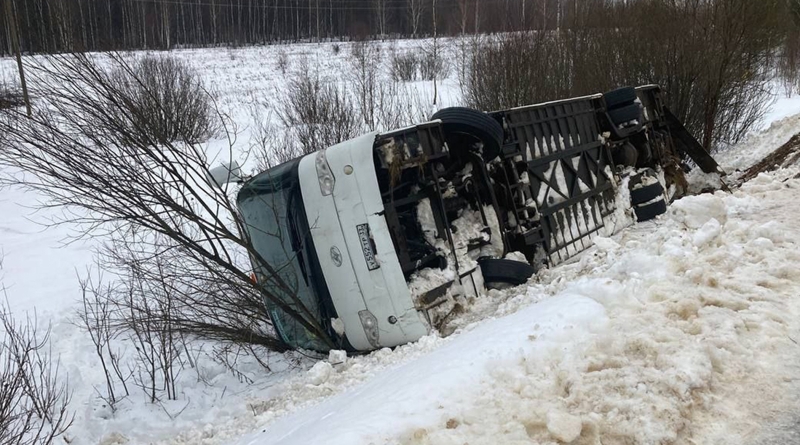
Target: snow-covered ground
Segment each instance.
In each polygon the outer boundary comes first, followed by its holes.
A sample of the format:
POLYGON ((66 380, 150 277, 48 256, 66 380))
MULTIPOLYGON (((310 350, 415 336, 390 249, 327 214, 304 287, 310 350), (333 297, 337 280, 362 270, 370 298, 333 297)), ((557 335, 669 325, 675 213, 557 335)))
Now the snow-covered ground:
POLYGON ((800 128, 800 95, 791 95, 785 96, 779 93, 786 91, 775 84, 773 88, 777 95, 774 101, 766 112, 761 122, 752 133, 736 146, 724 149, 716 156, 722 167, 729 173, 735 175, 737 171, 746 169, 755 164, 786 142, 797 133, 800 128))
MULTIPOLYGON (((80 297, 76 275, 92 264, 91 248, 103 241, 95 239, 62 246, 70 227, 44 228, 38 224, 55 215, 30 209, 38 198, 20 190, 0 189, 0 251, 4 255, 0 277, 14 313, 36 310, 40 320, 52 320, 52 344, 70 378, 76 421, 68 436, 71 444, 157 443, 174 444, 453 444, 536 443, 621 444, 631 443, 776 444, 797 440, 800 351, 800 254, 795 235, 800 229, 800 209, 793 204, 800 189, 797 169, 764 174, 734 192, 686 198, 673 204, 666 216, 599 240, 598 245, 567 264, 539 273, 528 285, 505 291, 491 291, 457 321, 458 331, 445 339, 434 336, 393 350, 384 350, 333 365, 294 355, 269 356, 272 373, 244 357, 230 371, 210 345, 195 345, 198 367, 184 369, 179 377, 179 400, 152 406, 135 387, 114 413, 98 396, 105 384, 88 337, 74 325, 76 304, 80 297)), ((240 148, 249 145, 253 103, 278 101, 292 72, 313 65, 334 82, 348 67, 349 44, 336 53, 330 43, 255 48, 186 50, 172 53, 198 68, 238 127, 240 148), (283 52, 290 64, 285 76, 275 62, 283 52)), ((800 99, 780 98, 768 115, 764 130, 717 156, 728 171, 747 168, 800 130, 800 99)), ((441 106, 460 104, 457 77, 453 69, 440 87, 441 106)), ((430 81, 405 84, 425 103, 433 97, 430 81)), ((0 60, 0 69, 10 70, 12 60, 0 60)), ((399 42, 400 50, 417 44, 399 42)), ((385 54, 393 43, 381 43, 385 54)))
POLYGON ((673 204, 667 216, 629 229, 611 239, 600 239, 597 246, 572 263, 545 272, 527 285, 511 291, 492 293, 479 310, 486 319, 468 324, 447 339, 430 338, 395 351, 382 351, 334 366, 322 361, 308 372, 285 383, 283 394, 270 401, 256 419, 233 420, 181 438, 180 443, 219 443, 202 439, 256 427, 260 431, 233 442, 239 444, 353 444, 638 443, 707 443, 752 444, 794 436, 800 392, 800 319, 800 255, 795 234, 800 230, 800 211, 792 204, 800 189, 799 168, 760 176, 732 194, 721 193, 685 198, 673 204))

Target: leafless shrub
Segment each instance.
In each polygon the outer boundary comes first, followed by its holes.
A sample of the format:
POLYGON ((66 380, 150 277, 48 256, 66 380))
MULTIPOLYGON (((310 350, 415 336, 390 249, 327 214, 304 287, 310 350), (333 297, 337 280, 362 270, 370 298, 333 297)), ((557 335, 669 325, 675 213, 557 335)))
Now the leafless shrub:
MULTIPOLYGON (((610 44, 621 49, 617 57, 620 83, 658 83, 668 90, 668 105, 709 150, 719 142, 734 143, 742 138, 763 113, 768 97, 773 53, 784 35, 785 2, 778 0, 755 2, 744 0, 716 0, 708 3, 693 0, 673 3, 666 1, 643 2, 630 9, 625 18, 632 26, 628 32, 609 34, 610 44)), ((600 14, 588 10, 586 21, 599 19, 600 14)))
POLYGON ((476 54, 475 47, 480 44, 481 36, 475 35, 469 38, 463 36, 454 40, 451 50, 453 55, 454 67, 460 87, 464 90, 469 78, 473 58, 476 54))
POLYGON ((215 362, 220 364, 226 368, 240 383, 245 383, 252 384, 254 380, 239 369, 239 359, 244 355, 250 355, 248 351, 246 351, 242 348, 235 345, 225 345, 214 349, 211 357, 215 362))
MULTIPOLYGON (((177 345, 176 335, 192 340, 198 338, 222 343, 260 345, 270 350, 285 351, 287 347, 277 341, 264 300, 265 296, 248 274, 248 287, 236 280, 237 272, 208 259, 199 263, 186 255, 181 244, 165 236, 144 232, 130 232, 115 235, 104 245, 101 257, 107 268, 112 268, 116 275, 125 278, 118 284, 118 292, 113 295, 113 305, 126 314, 120 327, 129 332, 135 332, 145 326, 156 333, 157 351, 162 358, 171 351, 163 343, 177 345)), ((248 261, 244 252, 229 251, 233 265, 248 261)), ((171 361, 165 360, 163 368, 171 361)))
POLYGON ((282 122, 290 131, 288 140, 284 140, 288 145, 297 147, 292 153, 303 154, 312 153, 352 138, 358 134, 361 128, 354 105, 345 91, 333 83, 326 83, 317 74, 303 68, 288 84, 282 107, 278 114, 282 122))
POLYGON ((0 77, 0 110, 17 107, 24 105, 24 99, 20 88, 17 83, 4 76, 0 77))
POLYGON ((402 88, 401 84, 394 82, 384 82, 377 85, 373 97, 375 109, 372 116, 375 127, 370 129, 382 131, 404 127, 415 123, 412 117, 414 104, 407 100, 407 90, 402 88))
MULTIPOLYGON (((246 377, 235 365, 240 356, 250 356, 265 369, 270 370, 267 362, 255 354, 268 357, 268 352, 257 350, 253 343, 273 342, 269 319, 265 319, 264 303, 259 294, 243 295, 240 288, 227 288, 214 277, 192 267, 182 255, 170 252, 153 254, 152 240, 146 242, 140 237, 128 233, 123 237, 116 237, 104 247, 102 258, 106 269, 112 270, 119 280, 112 284, 103 284, 101 277, 96 284, 88 277, 81 280, 84 296, 84 309, 78 314, 96 347, 97 356, 106 376, 106 392, 99 396, 115 410, 118 401, 128 396, 128 381, 141 390, 148 402, 161 405, 165 400, 177 400, 179 395, 179 376, 185 369, 194 368, 199 381, 204 379, 196 362, 198 353, 192 345, 196 339, 215 340, 215 351, 236 351, 235 356, 212 355, 214 360, 226 365, 231 373, 241 379, 246 377), (112 343, 115 338, 133 346, 133 353, 126 356, 126 370, 122 370, 120 364, 123 353, 113 348, 112 343), (264 337, 259 340, 258 331, 264 337), (122 396, 119 387, 126 393, 122 396)), ((266 351, 277 349, 271 345, 266 351)))
POLYGON ((347 77, 349 91, 355 98, 355 104, 363 122, 363 127, 370 131, 383 131, 402 127, 425 119, 420 111, 425 107, 418 107, 423 102, 418 91, 412 87, 408 89, 398 82, 385 79, 381 72, 381 59, 379 48, 370 42, 357 42, 354 46, 350 62, 350 71, 347 77))
POLYGON ((780 0, 754 2, 747 0, 679 1, 654 0, 627 3, 581 2, 572 17, 568 27, 560 30, 519 33, 486 39, 473 48, 464 94, 471 105, 483 109, 496 109, 603 91, 621 86, 656 83, 667 89, 669 106, 708 149, 720 142, 736 142, 758 121, 769 99, 769 82, 774 50, 783 37, 785 28, 781 23, 785 4, 780 0))
MULTIPOLYGON (((232 343, 250 343, 281 352, 288 347, 275 336, 265 301, 324 343, 335 347, 328 328, 317 322, 319 318, 297 294, 297 282, 280 273, 254 247, 246 224, 229 196, 229 188, 211 186, 207 181, 210 165, 205 147, 193 144, 162 143, 150 134, 131 127, 122 112, 128 108, 114 78, 83 53, 37 59, 30 67, 31 83, 43 103, 31 119, 12 109, 13 122, 0 122, 0 132, 10 138, 6 148, 0 152, 0 164, 24 173, 5 177, 7 182, 22 186, 48 197, 48 206, 64 206, 64 218, 57 221, 78 224, 86 235, 111 237, 103 264, 126 270, 135 264, 137 276, 149 283, 166 283, 169 293, 185 303, 171 307, 168 328, 185 335, 232 343), (250 258, 258 266, 260 280, 251 280, 250 258)), ((130 68, 126 59, 111 53, 108 61, 118 69, 130 68)), ((226 125, 222 127, 230 143, 228 157, 233 158, 232 147, 237 135, 226 125)), ((164 306, 149 306, 142 312, 164 313, 164 306)), ((219 114, 220 123, 228 122, 219 114)))
POLYGON ((124 320, 129 339, 135 346, 137 357, 131 370, 134 384, 142 390, 150 402, 154 403, 160 400, 159 395, 164 393, 168 400, 177 400, 177 377, 181 370, 178 361, 183 352, 178 341, 178 327, 173 320, 177 317, 174 299, 169 285, 165 281, 149 280, 132 270, 124 289, 124 300, 114 302, 119 306, 123 306, 128 312, 124 320))
POLYGON ((376 107, 375 116, 379 131, 392 130, 427 121, 438 108, 437 106, 432 104, 429 99, 425 97, 420 89, 413 85, 406 85, 395 82, 385 82, 380 85, 376 92, 376 107))
POLYGON ((295 158, 301 154, 296 143, 290 142, 291 131, 273 121, 274 112, 271 103, 255 101, 250 107, 250 113, 252 122, 250 145, 250 152, 256 162, 255 173, 261 172, 295 158))
MULTIPOLYGON (((427 118, 427 110, 417 91, 404 88, 397 82, 386 81, 381 75, 381 62, 379 49, 372 42, 355 42, 350 57, 350 69, 346 77, 346 84, 340 86, 333 82, 324 80, 314 71, 306 67, 301 68, 289 82, 280 107, 274 109, 268 104, 254 100, 250 108, 253 125, 251 129, 251 152, 257 160, 256 170, 262 171, 307 153, 331 146, 356 136, 364 130, 384 130, 398 128, 427 118), (274 112, 279 123, 272 118, 274 112)), ((411 54, 412 60, 416 60, 416 56, 411 54)))
MULTIPOLYGON (((146 242, 139 236, 129 233, 124 237, 114 237, 114 241, 105 245, 102 258, 108 268, 120 279, 112 285, 94 285, 86 278, 81 283, 93 295, 90 305, 87 327, 94 340, 99 332, 109 332, 106 337, 123 339, 133 346, 133 353, 127 357, 127 369, 123 372, 118 364, 121 354, 110 347, 110 341, 95 341, 106 348, 98 352, 101 365, 106 367, 111 363, 111 370, 106 372, 108 394, 112 394, 120 382, 127 394, 127 380, 140 389, 150 403, 158 404, 166 400, 176 400, 180 392, 178 387, 180 375, 185 369, 197 367, 190 343, 197 339, 218 341, 218 348, 239 351, 243 354, 256 351, 246 343, 270 344, 270 349, 285 350, 282 346, 275 345, 263 301, 258 293, 244 294, 241 289, 228 287, 207 273, 194 267, 179 253, 165 252, 153 253, 152 239, 146 242)), ((163 239, 158 244, 171 241, 163 239)))
POLYGON ((92 338, 99 361, 105 372, 107 394, 102 397, 114 411, 117 402, 128 395, 127 381, 131 378, 134 385, 142 390, 149 402, 154 403, 161 401, 163 395, 169 400, 177 400, 177 378, 185 363, 182 356, 187 351, 181 341, 180 332, 173 320, 178 317, 175 298, 165 280, 161 258, 155 257, 156 267, 162 270, 160 280, 148 280, 132 266, 135 262, 130 263, 122 280, 114 285, 103 285, 102 280, 96 286, 89 277, 80 280, 84 296, 84 307, 79 316, 85 329, 92 338), (121 353, 112 349, 112 340, 123 336, 136 350, 125 373, 120 366, 121 353), (116 384, 121 385, 125 393, 124 397, 116 393, 116 384))
MULTIPOLYGON (((127 118, 128 123, 134 131, 146 131, 155 139, 161 143, 180 141, 191 143, 205 141, 218 130, 213 101, 197 74, 187 65, 172 57, 166 56, 148 56, 113 71, 111 75, 115 82, 122 104, 120 120, 127 118)), ((116 106, 109 106, 111 110, 116 106)))
POLYGON ((419 68, 419 61, 416 55, 412 52, 392 52, 390 60, 391 66, 391 77, 396 82, 407 82, 416 80, 419 68))
POLYGON ((27 318, 21 322, 12 316, 7 306, 0 305, 0 323, 3 329, 2 343, 0 343, 0 443, 11 445, 44 445, 51 444, 64 435, 72 424, 74 417, 68 408, 71 398, 71 392, 66 381, 59 376, 59 363, 53 356, 49 348, 50 329, 40 332, 36 319, 27 318))
POLYGON ((508 35, 487 38, 482 41, 477 41, 469 48, 472 52, 465 84, 465 100, 473 107, 484 110, 493 110, 517 106, 565 97, 571 93, 569 86, 569 71, 565 68, 567 64, 557 40, 549 37, 546 33, 516 33, 508 35))
POLYGON ((794 27, 788 31, 782 46, 781 46, 776 68, 778 76, 787 95, 791 95, 800 92, 800 26, 794 27))
POLYGON ((289 55, 285 50, 281 49, 278 53, 276 60, 276 68, 282 73, 280 74, 286 75, 290 65, 289 55))
POLYGON ((118 308, 114 305, 111 296, 116 290, 109 284, 104 284, 101 275, 97 284, 93 282, 90 273, 84 278, 79 279, 80 286, 82 291, 82 306, 78 313, 79 325, 91 337, 99 363, 103 370, 106 383, 106 391, 102 394, 98 389, 98 393, 112 411, 116 411, 118 402, 129 396, 127 382, 131 374, 123 372, 121 365, 123 352, 114 347, 113 340, 117 338, 119 333, 115 325, 115 318, 118 314, 118 308))
POLYGON ((419 59, 419 68, 421 79, 429 81, 446 79, 449 72, 449 67, 444 59, 442 49, 440 48, 438 43, 431 43, 431 44, 423 48, 422 55, 419 59))
POLYGON ((380 73, 381 61, 380 48, 372 42, 360 41, 353 44, 350 62, 349 82, 351 91, 355 98, 355 103, 366 127, 370 130, 377 130, 380 125, 377 115, 380 88, 382 84, 380 73))

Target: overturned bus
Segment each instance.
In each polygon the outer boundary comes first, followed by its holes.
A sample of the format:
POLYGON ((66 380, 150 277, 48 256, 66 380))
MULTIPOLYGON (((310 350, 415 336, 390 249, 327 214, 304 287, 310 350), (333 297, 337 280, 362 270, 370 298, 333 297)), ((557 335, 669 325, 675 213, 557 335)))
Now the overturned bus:
POLYGON ((279 336, 288 346, 324 352, 331 349, 366 351, 412 342, 442 326, 456 307, 478 297, 485 288, 523 284, 540 268, 557 265, 591 246, 594 236, 609 236, 635 220, 645 221, 665 212, 668 203, 686 192, 685 171, 689 163, 705 172, 723 174, 716 163, 664 105, 660 88, 653 85, 487 113, 464 108, 444 108, 425 123, 384 133, 371 133, 269 169, 244 183, 236 200, 258 260, 252 258, 256 281, 269 288, 270 271, 293 286, 282 306, 268 298, 266 303, 279 336), (296 309, 326 334, 315 333, 280 307, 296 309))

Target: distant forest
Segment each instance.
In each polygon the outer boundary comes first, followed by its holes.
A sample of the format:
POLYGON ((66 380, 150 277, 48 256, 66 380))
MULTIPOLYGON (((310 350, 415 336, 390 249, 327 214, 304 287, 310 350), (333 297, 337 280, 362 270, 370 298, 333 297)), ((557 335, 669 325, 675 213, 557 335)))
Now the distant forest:
POLYGON ((12 54, 11 24, 17 24, 21 48, 24 53, 48 53, 78 51, 141 49, 169 49, 179 47, 218 46, 234 46, 288 41, 378 38, 386 36, 425 36, 434 33, 445 34, 498 32, 525 29, 549 29, 559 26, 581 0, 0 0, 3 30, 0 34, 0 55, 12 54))

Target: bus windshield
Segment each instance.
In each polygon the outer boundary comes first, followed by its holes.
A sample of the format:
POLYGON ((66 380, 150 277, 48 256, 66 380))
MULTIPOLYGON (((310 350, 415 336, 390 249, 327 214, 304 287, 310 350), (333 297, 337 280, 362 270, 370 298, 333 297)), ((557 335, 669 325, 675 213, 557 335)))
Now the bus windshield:
MULTIPOLYGON (((315 287, 316 282, 309 272, 312 265, 308 262, 317 260, 308 236, 309 229, 301 197, 297 169, 299 159, 268 170, 247 183, 238 194, 238 205, 254 249, 275 273, 270 274, 264 264, 253 264, 258 282, 270 293, 308 320, 314 320, 320 326, 325 326, 321 305, 315 287)), ((265 297, 265 303, 277 332, 283 341, 291 347, 323 351, 329 349, 324 342, 306 328, 297 320, 278 307, 274 301, 265 297)))

